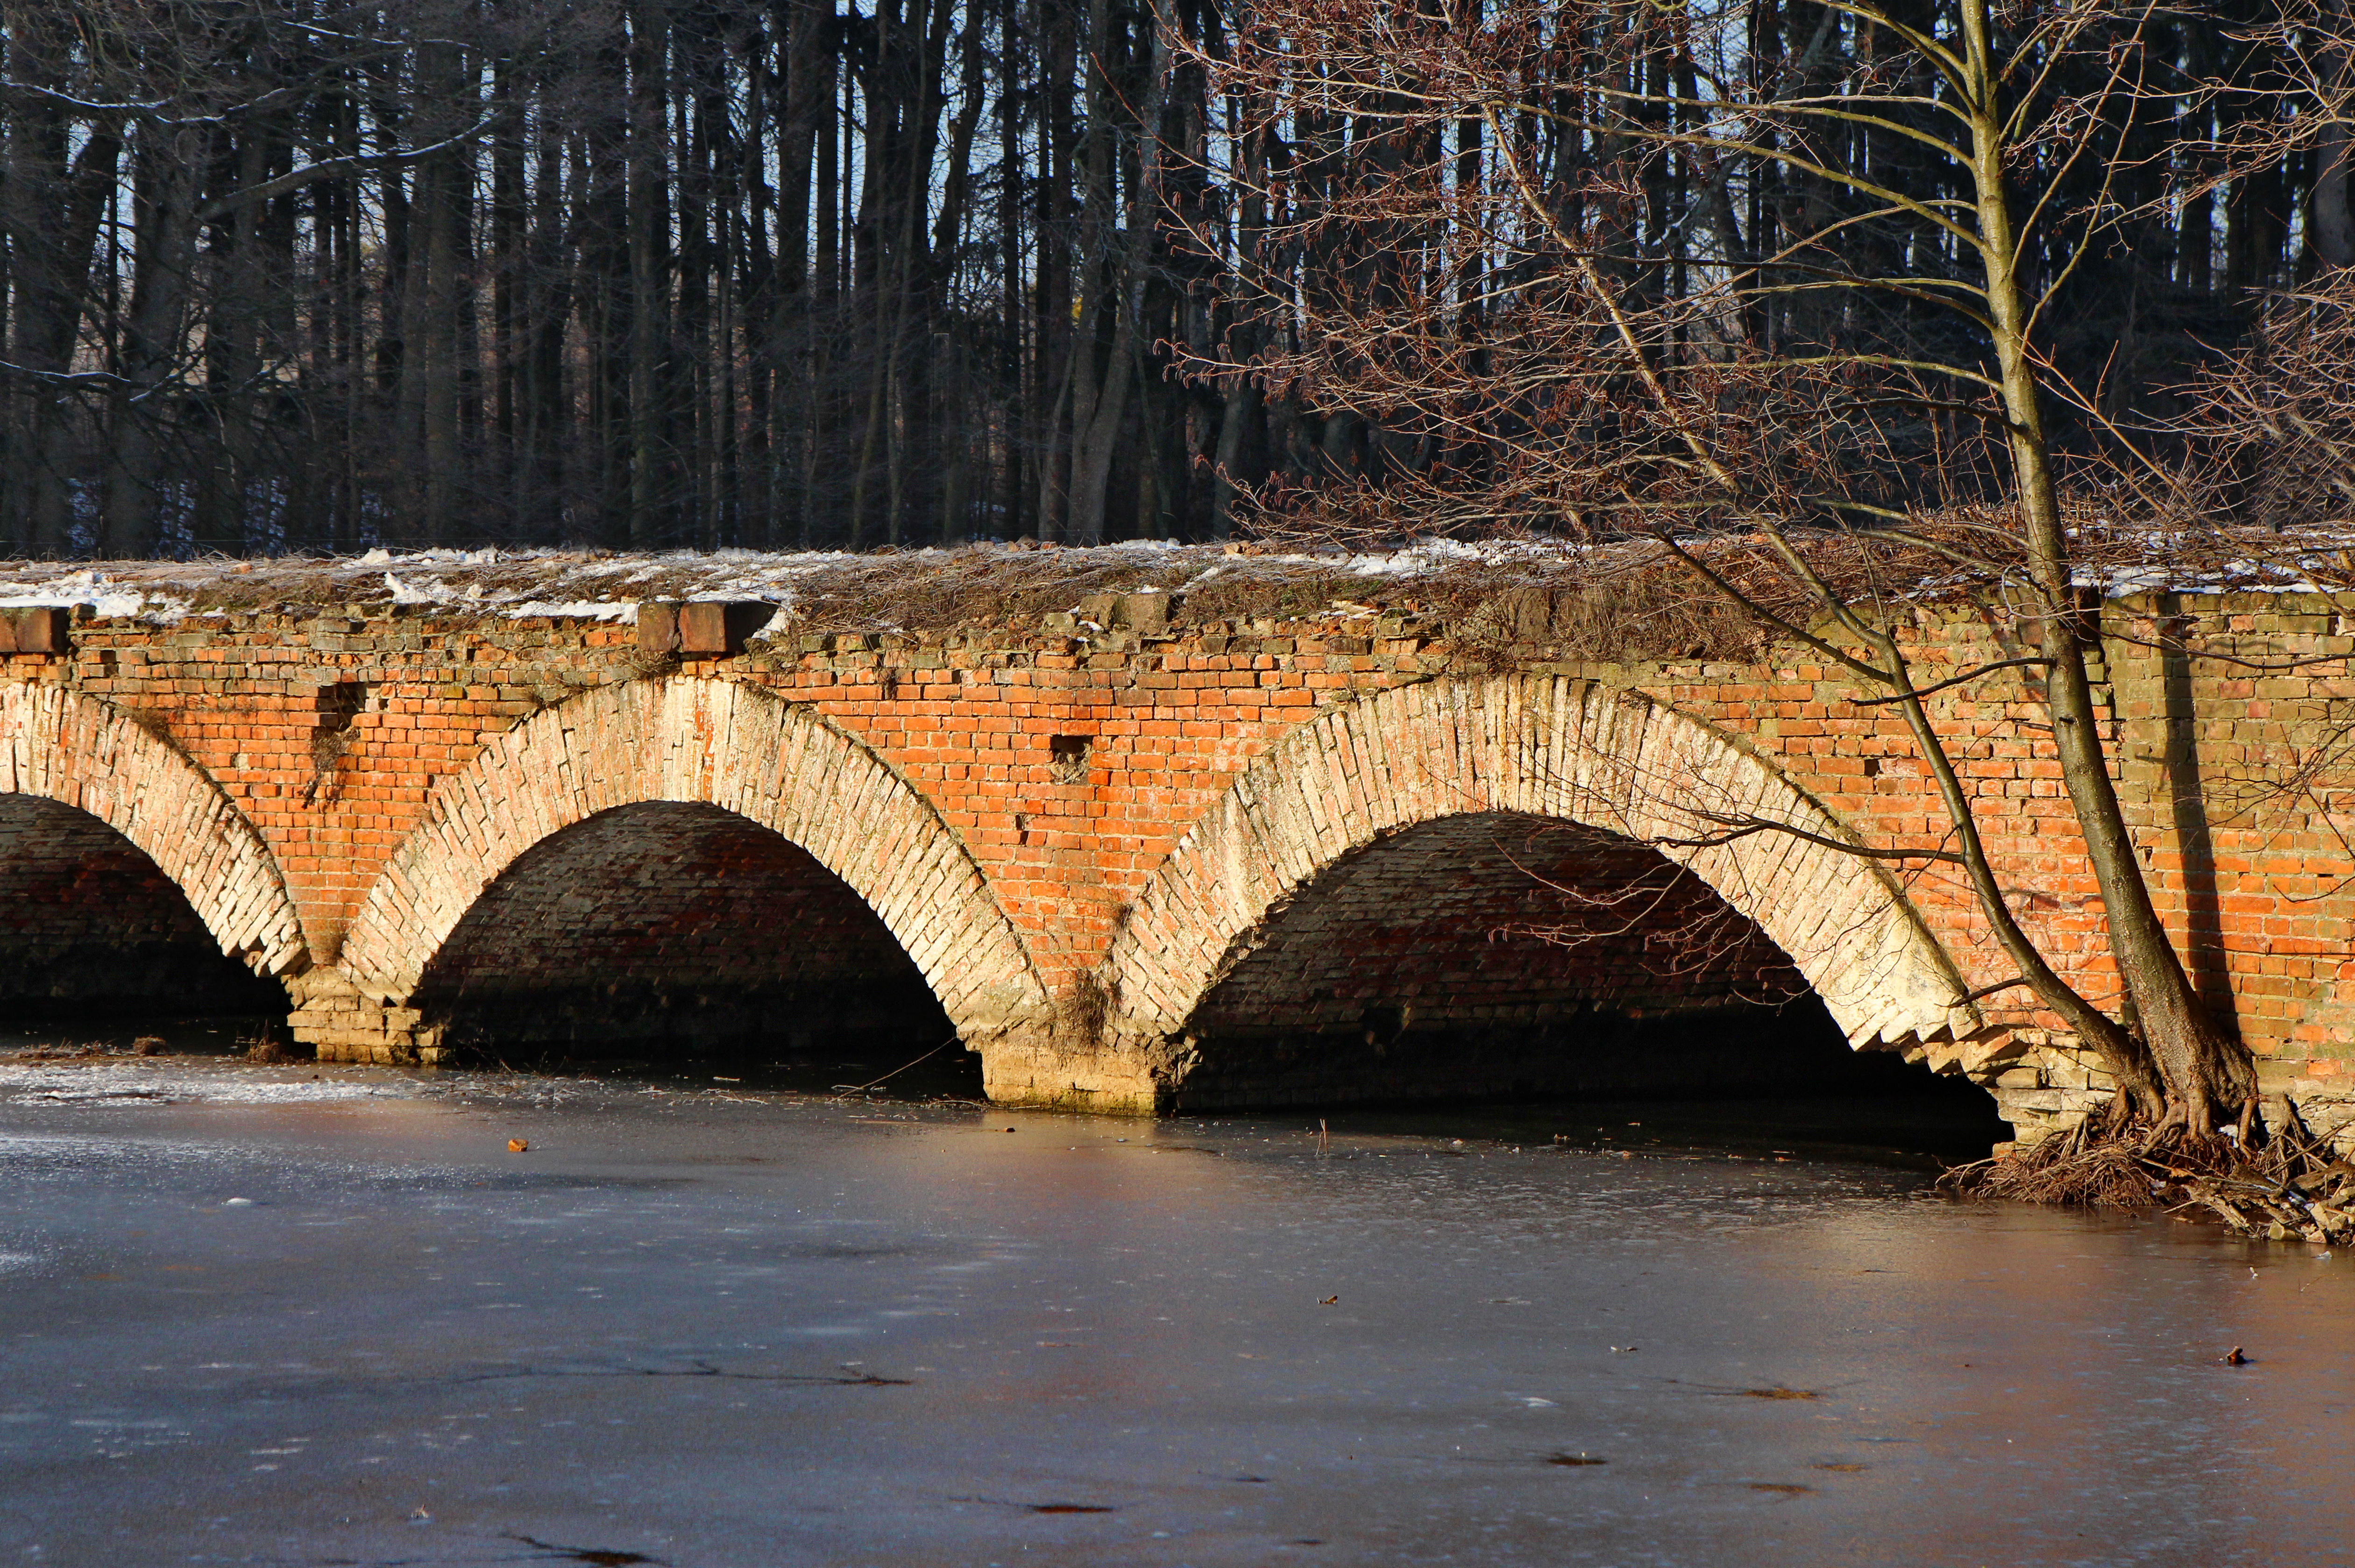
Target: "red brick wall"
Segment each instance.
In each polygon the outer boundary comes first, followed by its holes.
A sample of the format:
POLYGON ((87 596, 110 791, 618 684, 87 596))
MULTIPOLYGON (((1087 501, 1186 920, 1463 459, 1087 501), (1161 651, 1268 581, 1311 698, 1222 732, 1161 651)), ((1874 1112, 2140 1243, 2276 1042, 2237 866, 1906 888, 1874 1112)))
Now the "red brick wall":
MULTIPOLYGON (((946 634, 818 638, 732 660, 689 660, 678 673, 753 683, 812 709, 867 747, 930 800, 979 866, 1051 991, 1079 996, 1151 877, 1248 767, 1305 721, 1371 692, 1508 668, 1638 693, 1719 729, 1875 842, 1934 846, 1944 820, 1895 717, 1855 704, 1843 678, 1810 654, 1749 665, 1566 663, 1541 643, 1474 654, 1440 623, 1339 615, 1292 622, 1180 624, 1168 636, 1076 638, 1022 626, 946 634)), ((220 785, 263 834, 296 901, 314 957, 332 961, 357 907, 442 780, 466 768, 490 737, 581 691, 643 676, 631 627, 562 620, 468 622, 411 608, 374 607, 196 620, 174 630, 102 621, 78 627, 70 658, 11 660, 11 678, 62 683, 140 715, 220 785)), ((2350 641, 2328 604, 2270 597, 2113 603, 2104 616, 2109 662, 2100 671, 2126 795, 2163 904, 2193 948, 2194 968, 2263 1057, 2271 1086, 2328 1091, 2355 1047, 2355 1017, 2339 999, 2355 915, 2335 775, 2295 800, 2258 785, 2331 751, 2330 730, 2349 715, 2350 641), (2160 630, 2242 663, 2176 657, 2160 645, 2160 630)), ((2075 829, 2019 671, 1947 692, 1935 706, 2032 930, 2064 970, 2099 999, 2115 991, 2075 829)), ((1902 869, 1905 893, 1969 985, 2007 974, 1964 890, 1941 868, 1902 869)), ((1928 682, 2015 651, 2014 634, 1971 613, 1925 612, 1907 634, 1928 682)), ((1981 1004, 1990 1028, 2029 1031, 2048 1023, 2013 991, 1981 1004)))

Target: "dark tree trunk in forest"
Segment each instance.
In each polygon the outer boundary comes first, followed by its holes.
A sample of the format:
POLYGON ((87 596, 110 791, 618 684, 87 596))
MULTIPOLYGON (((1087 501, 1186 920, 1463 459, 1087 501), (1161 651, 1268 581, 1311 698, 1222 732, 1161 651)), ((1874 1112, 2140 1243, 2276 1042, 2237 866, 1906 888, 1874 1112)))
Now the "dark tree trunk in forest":
POLYGON ((665 153, 669 141, 666 83, 668 28, 662 0, 633 0, 630 7, 627 213, 628 272, 631 304, 627 355, 627 541, 632 548, 646 549, 668 542, 666 467, 668 455, 667 346, 671 310, 670 226, 665 153))
POLYGON ((0 528, 36 556, 66 554, 71 523, 74 446, 64 380, 71 372, 76 337, 89 297, 86 286, 123 144, 112 122, 96 127, 67 165, 62 124, 54 119, 12 135, 5 182, 0 184, 0 228, 11 251, 15 309, 7 314, 13 375, 21 378, 13 418, 0 440, 8 474, 18 477, 0 503, 0 528))
POLYGON ((1116 199, 1117 145, 1112 122, 1115 90, 1105 58, 1112 53, 1110 10, 1104 9, 1091 46, 1091 130, 1082 154, 1085 217, 1087 286, 1073 351, 1070 539, 1087 546, 1103 541, 1114 464, 1119 452, 1136 370, 1139 333, 1158 216, 1154 198, 1160 161, 1161 119, 1168 86, 1172 42, 1167 0, 1156 0, 1150 54, 1137 115, 1137 154, 1124 212, 1116 199))
POLYGON ((103 550, 122 557, 153 554, 158 546, 165 498, 158 488, 172 405, 169 381, 180 354, 183 326, 196 260, 197 183, 201 171, 202 131, 183 126, 172 138, 142 135, 138 153, 139 178, 133 203, 135 239, 131 309, 123 334, 120 368, 111 402, 103 499, 103 550))

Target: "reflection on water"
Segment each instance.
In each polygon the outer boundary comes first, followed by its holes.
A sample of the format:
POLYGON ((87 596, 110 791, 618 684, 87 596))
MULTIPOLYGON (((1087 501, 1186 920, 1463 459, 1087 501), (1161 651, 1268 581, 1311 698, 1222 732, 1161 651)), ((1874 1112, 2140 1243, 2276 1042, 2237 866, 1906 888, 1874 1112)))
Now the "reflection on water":
POLYGON ((2190 1226, 1946 1202, 1913 1170, 1810 1156, 1785 1133, 1828 1113, 1798 1107, 1762 1129, 1748 1109, 1406 1114, 1119 1121, 700 1082, 384 1072, 119 1057, 101 1065, 144 1097, 59 1100, 0 1059, 0 1306, 12 1334, 0 1405, 0 1553, 12 1561, 565 1562, 557 1550, 678 1563, 2212 1563, 2335 1561, 2355 1377, 2355 1300, 2342 1260, 2190 1226), (1753 1120, 1721 1142, 1700 1137, 1706 1115, 1753 1120))
MULTIPOLYGON (((1242 1113, 1240 1119, 1288 1127, 1323 1123, 1334 1130, 1459 1136, 1498 1142, 1612 1150, 1693 1148, 1785 1157, 1846 1160, 1930 1170, 1984 1157, 1992 1144, 2011 1135, 1987 1095, 1959 1077, 1939 1077, 1887 1054, 1849 1054, 1832 1072, 1815 1061, 1782 1093, 1741 1089, 1714 1097, 1572 1097, 1242 1113)), ((952 1037, 930 1043, 867 1037, 847 1044, 780 1052, 772 1045, 707 1037, 695 1051, 657 1057, 639 1052, 519 1045, 479 1054, 505 1072, 733 1092, 833 1097, 854 1095, 908 1102, 983 1102, 980 1060, 952 1037)), ((133 1025, 101 1022, 69 1031, 0 1033, 0 1054, 34 1048, 124 1054, 139 1042, 171 1054, 242 1054, 257 1037, 283 1038, 274 1019, 211 1017, 133 1025)), ((1189 1115, 1172 1121, 1189 1126, 1204 1118, 1189 1115)))
MULTIPOLYGON (((1785 1157, 1859 1160, 1928 1170, 1985 1157, 1991 1144, 2011 1135, 1987 1094, 1958 1077, 1939 1077, 1887 1054, 1796 1054, 1781 1040, 1769 1044, 1789 1057, 1788 1087, 1774 1093, 1746 1086, 1707 1098, 1686 1095, 1641 1098, 1569 1097, 1278 1111, 1243 1117, 1286 1127, 1306 1121, 1346 1131, 1437 1133, 1502 1142, 1611 1150, 1697 1148, 1785 1157)), ((834 1097, 853 1094, 913 1102, 982 1102, 981 1060, 951 1036, 930 1042, 871 1034, 782 1051, 775 1043, 717 1034, 682 1036, 680 1049, 657 1056, 641 1046, 598 1049, 520 1044, 473 1053, 503 1071, 685 1087, 834 1097)), ((134 1023, 101 1020, 79 1029, 0 1033, 0 1053, 41 1048, 120 1053, 141 1048, 208 1055, 242 1054, 257 1038, 283 1039, 276 1020, 259 1017, 210 1017, 134 1023)))

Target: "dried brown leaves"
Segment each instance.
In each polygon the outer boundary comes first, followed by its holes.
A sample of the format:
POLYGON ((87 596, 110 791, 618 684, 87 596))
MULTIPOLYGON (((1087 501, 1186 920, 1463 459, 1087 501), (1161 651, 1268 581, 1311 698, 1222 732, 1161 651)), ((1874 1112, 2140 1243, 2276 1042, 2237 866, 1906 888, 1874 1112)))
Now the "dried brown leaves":
POLYGON ((2029 1148, 1947 1172, 1944 1184, 1966 1195, 2043 1203, 2144 1211, 2161 1209, 2180 1219, 2218 1221, 2240 1234, 2328 1245, 2355 1243, 2355 1169, 2291 1115, 2272 1129, 2254 1125, 2242 1133, 2200 1139, 2136 1126, 2117 1128, 2089 1122, 2029 1148))

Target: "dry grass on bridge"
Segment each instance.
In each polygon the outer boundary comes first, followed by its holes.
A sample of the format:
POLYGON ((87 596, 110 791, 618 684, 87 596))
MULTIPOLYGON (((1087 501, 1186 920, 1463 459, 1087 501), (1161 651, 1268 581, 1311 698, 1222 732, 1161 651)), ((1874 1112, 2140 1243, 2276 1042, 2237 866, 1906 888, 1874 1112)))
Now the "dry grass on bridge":
MULTIPOLYGON (((717 551, 635 555, 592 549, 445 549, 249 559, 0 563, 0 605, 97 603, 104 613, 168 620, 293 606, 427 604, 453 618, 602 613, 621 620, 644 599, 746 599, 777 604, 783 615, 773 636, 1037 627, 1045 616, 1073 611, 1096 596, 1160 591, 1177 595, 1178 624, 1269 618, 1392 615, 1450 627, 1465 653, 1537 641, 1569 658, 1750 660, 1759 652, 1756 625, 1647 541, 1596 546, 1536 538, 1467 546, 1440 539, 1398 548, 1297 549, 1269 542, 1189 546, 1144 541, 1082 549, 995 544, 866 553, 717 551)), ((2129 589, 2355 586, 2355 534, 2339 527, 2257 538, 2220 532, 2197 538, 2106 529, 2087 519, 2086 568, 2129 589)), ((1860 600, 1883 596, 1916 602, 1953 602, 1983 588, 1928 552, 1821 540, 1813 565, 1860 600)), ((1728 536, 1707 546, 1716 565, 1765 603, 1808 620, 1811 594, 1785 576, 1755 542, 1728 536)), ((1987 520, 1959 513, 1931 529, 1985 549, 1987 520)))

